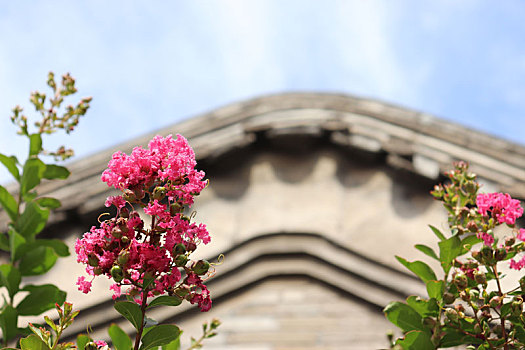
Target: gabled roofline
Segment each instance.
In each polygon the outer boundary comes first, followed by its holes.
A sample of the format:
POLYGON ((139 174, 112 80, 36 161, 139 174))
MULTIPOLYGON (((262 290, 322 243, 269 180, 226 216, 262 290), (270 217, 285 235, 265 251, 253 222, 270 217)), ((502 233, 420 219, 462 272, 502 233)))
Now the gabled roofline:
POLYGON ((100 176, 115 150, 121 150, 128 153, 137 145, 145 145, 154 135, 181 134, 190 140, 198 159, 211 159, 232 150, 249 146, 261 137, 270 138, 302 135, 313 137, 325 137, 336 145, 385 155, 387 163, 396 168, 402 168, 436 181, 442 173, 451 168, 452 161, 463 160, 469 162, 472 170, 485 180, 502 190, 520 198, 525 198, 525 147, 520 145, 437 118, 430 115, 375 100, 337 94, 305 93, 288 93, 261 97, 231 104, 204 114, 147 134, 70 164, 71 176, 67 181, 42 184, 41 192, 61 199, 66 210, 81 206, 80 212, 92 210, 99 206, 102 198, 108 194, 108 187, 100 181, 100 176))

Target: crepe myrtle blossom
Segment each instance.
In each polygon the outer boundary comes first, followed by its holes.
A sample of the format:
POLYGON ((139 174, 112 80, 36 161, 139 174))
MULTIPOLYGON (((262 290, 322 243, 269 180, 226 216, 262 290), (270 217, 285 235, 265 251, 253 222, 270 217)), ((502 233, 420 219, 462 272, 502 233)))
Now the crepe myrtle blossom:
POLYGON ((102 180, 110 186, 122 191, 122 196, 109 196, 104 204, 108 207, 115 206, 117 215, 100 223, 99 227, 94 226, 77 241, 75 247, 78 262, 85 264, 87 274, 93 276, 89 282, 84 276, 79 278, 77 284, 82 292, 89 293, 94 276, 104 275, 116 282, 109 288, 114 292, 113 297, 117 298, 122 293, 128 294, 140 304, 144 298, 165 294, 175 295, 194 304, 198 304, 202 311, 208 311, 211 306, 210 294, 202 280, 207 276, 210 265, 206 260, 191 261, 190 256, 200 244, 210 243, 210 236, 205 225, 192 222, 193 214, 189 217, 183 214, 193 203, 195 198, 207 185, 203 172, 195 169, 196 163, 194 153, 185 138, 179 135, 174 139, 170 135, 164 138, 158 135, 152 139, 146 149, 139 147, 134 148, 130 155, 120 152, 114 154, 102 176, 102 180), (139 214, 139 209, 150 218, 145 222, 139 214))
POLYGON ((508 193, 480 193, 476 199, 476 203, 479 213, 484 216, 492 216, 499 224, 506 223, 509 225, 513 225, 517 218, 521 217, 523 213, 523 209, 520 205, 520 201, 516 199, 512 199, 508 193))

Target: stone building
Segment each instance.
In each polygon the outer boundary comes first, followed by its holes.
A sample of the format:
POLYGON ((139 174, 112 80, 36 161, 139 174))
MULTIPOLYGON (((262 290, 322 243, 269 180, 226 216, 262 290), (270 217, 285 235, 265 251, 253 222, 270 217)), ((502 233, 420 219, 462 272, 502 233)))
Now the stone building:
MULTIPOLYGON (((387 347, 386 330, 396 328, 384 319, 382 308, 392 300, 400 300, 411 294, 425 295, 425 288, 394 259, 395 254, 411 259, 425 259, 413 246, 417 243, 435 246, 436 242, 427 225, 446 227, 446 216, 440 205, 432 200, 429 192, 455 160, 466 160, 481 178, 487 191, 500 190, 525 199, 525 148, 422 113, 372 100, 333 94, 298 93, 267 96, 229 105, 128 142, 71 164, 72 175, 67 181, 43 184, 40 192, 59 198, 64 206, 53 216, 45 234, 63 237, 71 244, 95 223, 107 196, 115 193, 99 180, 113 152, 120 149, 128 154, 135 145, 145 145, 156 134, 183 134, 196 151, 200 169, 206 172, 211 184, 196 200, 196 221, 206 223, 213 241, 199 252, 212 261, 222 252, 226 258, 209 284, 214 302, 211 312, 201 313, 188 304, 175 308, 157 308, 152 316, 161 321, 175 322, 184 329, 183 343, 191 336, 199 336, 201 323, 217 316, 222 322, 218 336, 206 342, 207 350, 375 349, 387 347)), ((94 292, 86 296, 77 291, 71 279, 83 271, 72 256, 61 260, 48 275, 64 289, 81 314, 69 333, 84 332, 89 322, 94 338, 108 338, 104 328, 115 321, 128 332, 132 331, 113 309, 107 281, 94 280, 94 292)))

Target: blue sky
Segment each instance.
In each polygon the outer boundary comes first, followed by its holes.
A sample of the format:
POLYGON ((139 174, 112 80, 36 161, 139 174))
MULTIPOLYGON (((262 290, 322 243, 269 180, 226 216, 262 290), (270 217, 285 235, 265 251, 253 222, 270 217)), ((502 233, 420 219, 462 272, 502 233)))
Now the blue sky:
MULTIPOLYGON (((50 137, 47 145, 65 144, 74 148, 79 158, 144 133, 232 102, 264 94, 297 91, 337 92, 378 99, 422 111, 523 144, 522 135, 525 123, 525 1, 404 1, 266 0, 108 1, 47 1, 1 2, 0 11, 0 153, 23 155, 26 151, 25 139, 15 135, 8 118, 12 107, 18 103, 29 110, 28 95, 34 89, 45 90, 46 73, 52 69, 58 76, 68 71, 76 78, 80 96, 90 95, 94 98, 91 109, 73 135, 50 137)), ((0 182, 8 180, 7 173, 1 169, 0 182)))

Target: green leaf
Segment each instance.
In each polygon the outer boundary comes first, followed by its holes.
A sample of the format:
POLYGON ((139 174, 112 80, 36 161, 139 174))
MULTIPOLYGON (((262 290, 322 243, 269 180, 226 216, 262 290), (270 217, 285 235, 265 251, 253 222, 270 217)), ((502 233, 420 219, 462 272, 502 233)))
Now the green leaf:
POLYGON ((21 179, 21 191, 22 195, 24 195, 39 184, 42 178, 44 172, 47 166, 40 160, 36 158, 29 158, 25 163, 23 169, 23 173, 21 179))
POLYGON ((19 291, 19 287, 21 280, 21 275, 19 271, 16 267, 11 264, 2 264, 0 267, 0 279, 3 286, 7 287, 10 298, 12 298, 19 291))
POLYGON ((17 330, 17 323, 18 315, 16 309, 9 305, 5 305, 2 309, 0 313, 0 328, 1 326, 3 336, 9 340, 18 334, 17 330))
POLYGON ((26 243, 26 239, 15 230, 14 227, 10 227, 9 232, 8 230, 9 238, 9 244, 11 255, 11 262, 18 260, 17 256, 22 246, 26 243))
POLYGON ((442 300, 442 295, 444 288, 444 281, 439 281, 431 280, 426 283, 426 286, 427 292, 430 298, 434 298, 437 300, 442 300))
POLYGON ((141 309, 139 305, 133 302, 127 301, 122 301, 115 303, 114 308, 129 321, 131 322, 134 327, 138 330, 140 328, 142 320, 142 313, 141 309))
POLYGON ((53 249, 56 255, 62 257, 66 257, 70 255, 69 248, 65 243, 58 239, 37 239, 32 242, 26 243, 19 247, 16 252, 15 259, 16 260, 23 256, 27 252, 42 246, 43 247, 49 247, 53 249))
POLYGON ((29 335, 29 336, 20 340, 21 350, 48 350, 50 349, 38 336, 34 335, 29 335))
POLYGON ((0 249, 5 251, 8 252, 10 251, 8 235, 0 232, 0 249))
POLYGON ((403 349, 408 350, 420 350, 424 349, 427 350, 436 349, 431 340, 429 333, 421 331, 414 330, 406 333, 404 339, 400 339, 395 343, 401 345, 403 349))
POLYGON ((411 295, 406 300, 408 305, 411 307, 423 317, 431 316, 435 317, 438 316, 440 309, 435 298, 431 298, 428 300, 421 298, 422 297, 411 295))
POLYGON ((0 203, 1 205, 5 210, 13 222, 17 220, 18 212, 18 206, 17 202, 13 196, 2 186, 0 184, 0 203))
POLYGON ((57 259, 57 255, 55 254, 53 249, 49 247, 40 246, 27 252, 22 258, 20 262, 19 269, 23 276, 30 276, 39 275, 44 273, 50 270, 54 265, 57 259))
POLYGON ((42 139, 40 134, 36 133, 29 135, 30 142, 29 155, 30 156, 35 156, 39 154, 42 150, 42 139))
POLYGON ((177 306, 181 304, 182 303, 182 299, 176 296, 170 296, 164 295, 166 296, 160 296, 150 302, 150 303, 147 307, 147 309, 162 305, 169 306, 177 306))
POLYGON ((115 348, 115 350, 130 350, 132 346, 132 342, 128 335, 117 325, 115 324, 111 324, 111 325, 108 329, 108 333, 111 338, 113 345, 115 348))
POLYGON ((469 251, 470 251, 471 247, 477 244, 482 242, 482 239, 478 239, 476 235, 471 235, 461 240, 461 250, 459 254, 459 256, 465 254, 469 251))
POLYGON ((402 264, 415 274, 425 283, 430 280, 437 280, 436 276, 432 269, 425 263, 421 261, 410 262, 403 258, 396 255, 396 259, 402 264))
POLYGON ((15 156, 11 156, 9 157, 5 155, 0 153, 0 161, 7 169, 13 176, 18 182, 20 179, 19 171, 17 166, 18 162, 17 158, 15 156))
POLYGON ((57 199, 49 197, 42 197, 35 200, 35 201, 40 207, 52 209, 56 209, 60 207, 61 206, 61 202, 57 199))
POLYGON ((55 179, 66 179, 69 177, 70 173, 68 169, 66 167, 60 166, 53 164, 46 164, 46 166, 45 170, 43 174, 43 178, 50 179, 50 180, 55 179))
POLYGON ((33 202, 29 202, 20 218, 16 223, 16 229, 21 235, 27 239, 31 239, 40 232, 42 231, 46 224, 49 216, 49 210, 40 208, 37 204, 33 202))
POLYGON ((66 297, 66 292, 62 291, 54 285, 50 284, 37 286, 31 285, 25 286, 22 290, 30 292, 17 306, 18 314, 24 316, 35 315, 39 315, 42 313, 55 307, 55 304, 63 305, 66 297))
POLYGON ((177 338, 177 339, 171 342, 166 345, 162 346, 162 350, 180 350, 180 335, 182 334, 182 330, 177 338))
POLYGON ((83 334, 79 334, 77 337, 77 346, 78 350, 85 350, 85 345, 92 340, 88 335, 83 334))
POLYGON ((442 241, 446 239, 446 237, 442 234, 440 230, 439 230, 435 227, 431 225, 429 225, 429 226, 435 235, 442 241))
POLYGON ((439 259, 433 249, 425 245, 420 244, 416 244, 418 245, 415 245, 415 248, 419 250, 428 256, 439 261, 439 259))
POLYGON ((142 339, 142 344, 139 350, 146 350, 155 348, 161 346, 166 345, 175 340, 179 337, 180 330, 177 326, 173 325, 160 325, 152 328, 142 339))
POLYGON ((419 330, 423 329, 422 318, 418 312, 408 305, 400 302, 393 302, 385 307, 384 312, 387 319, 405 332, 413 330, 419 330))
POLYGON ((460 254, 461 250, 461 241, 458 236, 453 236, 449 238, 438 243, 440 250, 440 256, 441 264, 445 273, 447 273, 452 265, 453 260, 460 254))

